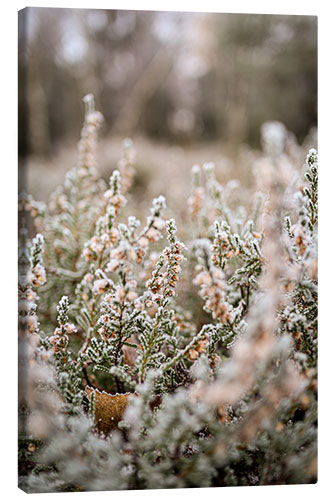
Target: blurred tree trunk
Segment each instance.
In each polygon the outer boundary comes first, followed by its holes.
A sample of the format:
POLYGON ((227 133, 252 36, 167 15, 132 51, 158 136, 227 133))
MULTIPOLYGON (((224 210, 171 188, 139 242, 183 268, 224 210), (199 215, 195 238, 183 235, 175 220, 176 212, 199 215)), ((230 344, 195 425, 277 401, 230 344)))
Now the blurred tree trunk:
POLYGON ((173 66, 173 59, 169 46, 162 47, 156 52, 147 66, 146 66, 137 80, 112 127, 113 132, 120 135, 133 133, 137 126, 146 104, 158 89, 169 73, 173 66))

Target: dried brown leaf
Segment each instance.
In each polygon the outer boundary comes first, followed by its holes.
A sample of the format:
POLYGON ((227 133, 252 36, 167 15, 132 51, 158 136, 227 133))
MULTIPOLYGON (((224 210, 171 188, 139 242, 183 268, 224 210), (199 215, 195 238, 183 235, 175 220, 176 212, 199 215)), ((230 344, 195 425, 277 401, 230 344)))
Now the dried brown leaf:
POLYGON ((108 434, 117 427, 122 418, 128 403, 128 398, 133 394, 129 393, 112 395, 104 391, 100 391, 91 387, 87 386, 85 390, 90 400, 93 391, 95 394, 95 423, 99 431, 108 434))

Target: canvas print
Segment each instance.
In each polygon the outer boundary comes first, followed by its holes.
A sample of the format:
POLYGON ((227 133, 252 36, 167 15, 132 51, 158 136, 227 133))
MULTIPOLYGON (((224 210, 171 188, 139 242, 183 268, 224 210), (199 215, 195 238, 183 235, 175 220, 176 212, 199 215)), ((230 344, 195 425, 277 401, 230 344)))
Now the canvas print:
POLYGON ((306 484, 317 482, 317 232, 318 214, 317 91, 317 18, 309 16, 46 8, 26 8, 19 12, 19 249, 18 320, 19 324, 18 485, 24 492, 37 493, 306 484))

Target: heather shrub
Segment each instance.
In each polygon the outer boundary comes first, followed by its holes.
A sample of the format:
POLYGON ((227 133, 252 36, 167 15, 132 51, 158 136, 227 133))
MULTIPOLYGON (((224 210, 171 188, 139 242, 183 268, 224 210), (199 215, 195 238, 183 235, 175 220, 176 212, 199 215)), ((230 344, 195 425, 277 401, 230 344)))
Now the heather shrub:
POLYGON ((242 207, 233 202, 237 185, 222 185, 216 178, 214 164, 192 167, 192 191, 187 203, 188 218, 181 228, 181 242, 174 218, 165 218, 167 199, 156 196, 144 222, 135 218, 136 208, 127 201, 135 175, 135 151, 131 140, 124 140, 123 154, 107 185, 98 175, 94 161, 101 114, 95 111, 93 96, 85 97, 85 120, 79 145, 78 162, 52 196, 47 206, 24 194, 20 196, 19 305, 20 386, 19 405, 19 487, 29 492, 105 490, 314 483, 317 476, 317 198, 318 153, 311 148, 301 169, 283 152, 287 134, 281 123, 266 123, 262 128, 263 152, 253 165, 258 192, 248 191, 242 207), (30 243, 29 232, 33 230, 36 234, 30 243))

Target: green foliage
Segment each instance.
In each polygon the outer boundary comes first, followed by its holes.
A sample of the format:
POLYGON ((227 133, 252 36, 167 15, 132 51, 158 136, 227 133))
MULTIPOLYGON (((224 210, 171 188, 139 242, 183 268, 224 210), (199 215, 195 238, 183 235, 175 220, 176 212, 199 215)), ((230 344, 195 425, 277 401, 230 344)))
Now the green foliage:
MULTIPOLYGON (((29 386, 19 404, 27 409, 28 421, 20 437, 20 486, 30 492, 104 490, 308 483, 316 481, 317 271, 317 154, 312 149, 307 157, 305 183, 298 172, 291 190, 283 161, 271 144, 265 159, 264 189, 268 201, 263 206, 261 194, 255 194, 254 210, 241 208, 236 213, 228 206, 225 188, 216 180, 213 164, 204 165, 204 183, 200 186, 200 167, 194 167, 189 230, 194 236, 187 247, 178 240, 175 220, 164 220, 165 198, 156 197, 144 228, 135 216, 121 217, 126 201, 122 177, 129 178, 125 163, 122 174, 115 170, 105 191, 92 172, 93 154, 100 115, 95 112, 92 96, 88 96, 78 166, 67 175, 64 186, 55 193, 46 209, 33 215, 39 232, 28 249, 26 230, 21 232, 19 298, 20 336, 29 372, 29 386), (191 297, 193 308, 189 312, 180 301, 181 294, 191 297)), ((32 200, 24 195, 22 205, 31 212, 32 200)))

